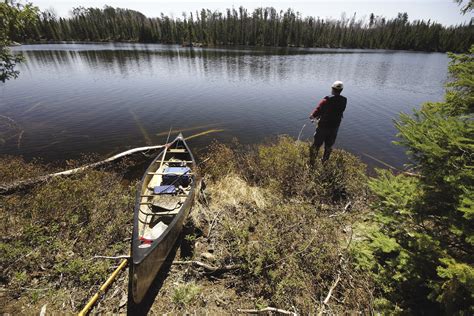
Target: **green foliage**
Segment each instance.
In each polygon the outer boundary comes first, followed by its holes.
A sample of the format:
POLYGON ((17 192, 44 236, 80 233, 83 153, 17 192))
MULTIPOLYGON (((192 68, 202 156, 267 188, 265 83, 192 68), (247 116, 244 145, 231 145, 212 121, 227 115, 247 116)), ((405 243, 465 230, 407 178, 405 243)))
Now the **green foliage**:
MULTIPOLYGON (((135 188, 134 184, 124 185, 120 176, 116 173, 90 170, 67 178, 57 178, 36 187, 26 194, 19 193, 0 197, 0 214, 2 218, 0 248, 0 269, 4 272, 0 282, 2 286, 14 290, 8 293, 17 297, 26 295, 22 287, 37 288, 50 287, 54 289, 51 293, 42 291, 41 296, 58 294, 58 289, 68 289, 68 294, 54 300, 49 299, 48 308, 60 308, 65 301, 69 302, 71 291, 75 292, 76 300, 84 300, 90 294, 89 290, 104 281, 110 272, 111 262, 91 259, 94 255, 121 255, 127 251, 129 243, 124 240, 130 236, 135 188)), ((18 158, 5 157, 0 160, 0 171, 5 169, 5 180, 10 181, 32 175, 44 174, 49 168, 25 162, 18 158)))
POLYGON ((189 283, 178 286, 175 290, 172 297, 173 302, 177 305, 181 307, 184 307, 195 300, 198 295, 200 294, 201 290, 200 286, 199 286, 194 283, 189 283))
POLYGON ((9 79, 18 77, 19 72, 15 68, 16 64, 24 61, 23 56, 13 54, 8 47, 11 43, 12 40, 21 40, 25 38, 25 33, 27 29, 31 29, 36 21, 39 9, 28 3, 24 5, 14 0, 6 0, 0 3, 0 81, 4 82, 9 79))
POLYGON ((369 21, 362 19, 357 20, 355 15, 349 18, 344 15, 339 19, 312 17, 306 17, 292 9, 278 11, 273 7, 256 8, 252 13, 243 7, 228 9, 222 12, 203 9, 198 13, 183 13, 182 17, 168 17, 163 14, 159 17, 148 18, 138 11, 107 6, 103 9, 78 7, 72 10, 72 16, 68 18, 58 18, 51 10, 40 13, 38 26, 29 29, 29 38, 35 40, 111 41, 129 41, 169 43, 177 43, 187 45, 238 45, 295 47, 328 47, 406 49, 433 51, 467 51, 473 40, 472 23, 448 27, 429 21, 409 21, 407 13, 399 13, 397 17, 390 19, 372 14, 369 21))
POLYGON ((372 271, 383 299, 379 308, 393 309, 395 305, 400 311, 416 313, 424 312, 466 315, 474 313, 473 252, 474 254, 473 199, 474 171, 473 167, 474 147, 473 75, 474 71, 473 46, 468 55, 453 55, 449 70, 453 81, 447 85, 446 102, 426 104, 412 116, 402 114, 396 125, 399 131, 400 144, 406 147, 414 169, 419 176, 414 177, 403 174, 395 175, 388 171, 379 171, 378 177, 370 181, 370 188, 378 197, 373 206, 374 212, 371 224, 362 226, 359 230, 364 231, 365 239, 359 243, 354 253, 360 268, 372 271))
POLYGON ((244 147, 234 144, 234 148, 221 144, 213 144, 209 151, 212 159, 203 167, 203 172, 213 179, 219 179, 230 173, 238 173, 251 184, 270 188, 277 194, 285 199, 302 199, 316 204, 321 202, 346 201, 350 199, 357 199, 361 196, 365 196, 367 179, 365 165, 354 156, 340 150, 335 150, 326 165, 318 164, 313 168, 309 168, 309 144, 305 142, 296 142, 290 136, 280 136, 274 143, 259 145, 252 148, 244 147))
POLYGON ((318 312, 316 303, 325 295, 338 274, 342 273, 336 296, 343 303, 340 310, 368 310, 370 302, 370 280, 353 269, 352 263, 344 260, 348 247, 347 234, 352 222, 363 212, 368 191, 364 165, 355 156, 337 149, 326 164, 319 163, 314 167, 309 167, 309 143, 298 142, 287 136, 281 136, 273 142, 249 148, 236 144, 232 147, 214 144, 209 152, 211 159, 203 165, 203 173, 210 176, 210 208, 215 209, 219 217, 212 243, 216 248, 213 253, 226 255, 220 258, 222 264, 239 264, 239 281, 235 283, 236 289, 256 298, 256 307, 276 306, 286 309, 294 307, 303 314, 318 312), (335 219, 327 213, 342 213, 348 201, 352 202, 355 207, 335 219), (346 282, 354 279, 358 286, 346 282))

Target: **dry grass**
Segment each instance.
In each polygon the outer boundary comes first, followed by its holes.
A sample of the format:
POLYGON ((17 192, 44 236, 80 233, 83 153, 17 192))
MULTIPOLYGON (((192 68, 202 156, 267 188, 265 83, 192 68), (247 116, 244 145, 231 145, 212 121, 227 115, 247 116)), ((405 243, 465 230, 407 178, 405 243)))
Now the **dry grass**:
MULTIPOLYGON (((236 270, 208 273, 190 265, 173 265, 149 313, 194 313, 233 314, 240 308, 261 308, 272 306, 304 314, 322 311, 340 313, 349 311, 367 313, 371 311, 372 291, 371 280, 355 269, 351 254, 352 226, 364 216, 369 197, 366 183, 365 166, 355 157, 345 152, 336 150, 327 165, 308 166, 308 143, 298 143, 287 137, 281 137, 275 142, 248 148, 235 144, 231 146, 214 143, 208 151, 211 156, 201 170, 207 185, 204 195, 198 197, 193 208, 185 237, 176 256, 177 260, 198 260, 213 266, 239 266, 236 270), (340 279, 327 305, 322 302, 339 274, 340 279), (190 251, 180 252, 187 245, 190 251), (351 207, 345 208, 350 201, 351 207)), ((15 313, 36 310, 48 302, 48 311, 77 312, 111 271, 113 262, 89 260, 94 255, 120 255, 128 252, 135 186, 123 183, 120 173, 108 171, 88 171, 74 177, 53 180, 24 195, 18 194, 1 198, 2 238, 0 245, 0 267, 4 272, 1 281, 7 292, 0 298, 3 312, 15 313)), ((123 312, 128 280, 125 272, 93 312, 123 312)), ((9 175, 11 180, 30 174, 44 173, 47 169, 12 158, 3 158, 1 170, 19 170, 9 175)))
MULTIPOLYGON (((1 282, 7 293, 2 298, 2 312, 18 313, 23 308, 34 308, 47 301, 49 311, 75 312, 112 270, 111 262, 90 259, 96 254, 107 255, 127 254, 129 246, 127 239, 130 235, 135 185, 122 185, 122 178, 115 173, 91 170, 68 178, 58 178, 36 187, 27 194, 18 194, 0 197, 1 230, 0 251, 0 267, 3 272, 1 282)), ((19 172, 16 176, 44 173, 47 169, 15 159, 3 158, 2 168, 28 171, 19 172)))

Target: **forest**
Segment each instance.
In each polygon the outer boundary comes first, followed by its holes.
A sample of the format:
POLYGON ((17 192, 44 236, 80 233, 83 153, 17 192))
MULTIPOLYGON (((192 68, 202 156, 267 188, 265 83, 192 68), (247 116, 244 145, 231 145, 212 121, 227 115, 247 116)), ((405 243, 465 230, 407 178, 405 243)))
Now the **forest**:
POLYGON ((420 20, 410 21, 407 13, 400 13, 394 18, 388 18, 371 14, 368 18, 360 17, 355 13, 349 17, 344 14, 338 19, 328 19, 317 17, 307 17, 291 9, 279 11, 272 7, 258 8, 251 12, 243 7, 236 9, 226 9, 225 13, 203 9, 199 12, 183 13, 181 17, 170 17, 162 14, 158 17, 150 18, 137 11, 106 6, 102 9, 78 7, 73 9, 69 18, 58 17, 52 10, 38 11, 37 20, 24 28, 24 32, 11 34, 11 38, 19 42, 36 41, 109 41, 178 44, 189 46, 246 45, 255 46, 346 48, 360 48, 450 52, 466 52, 474 41, 473 22, 451 26, 444 26, 436 22, 420 20))

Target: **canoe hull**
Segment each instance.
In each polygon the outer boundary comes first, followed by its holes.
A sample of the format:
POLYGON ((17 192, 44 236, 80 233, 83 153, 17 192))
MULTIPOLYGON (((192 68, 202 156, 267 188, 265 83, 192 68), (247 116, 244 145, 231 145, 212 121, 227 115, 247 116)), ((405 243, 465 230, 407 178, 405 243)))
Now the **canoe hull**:
MULTIPOLYGON (((131 259, 129 265, 129 300, 135 304, 139 304, 147 294, 149 288, 169 254, 173 248, 182 230, 185 221, 190 211, 194 199, 196 183, 196 179, 194 175, 192 176, 193 180, 188 191, 188 195, 182 203, 177 214, 171 220, 162 235, 152 242, 149 248, 139 248, 144 243, 141 239, 143 232, 139 233, 141 216, 143 209, 144 194, 149 197, 149 188, 150 176, 156 169, 155 165, 161 161, 161 164, 170 154, 165 150, 158 155, 149 166, 140 184, 140 188, 137 193, 134 217, 134 222, 131 245, 131 259)), ((194 173, 196 166, 194 158, 181 133, 171 144, 169 147, 184 148, 185 152, 176 154, 192 165, 191 169, 194 173)))
POLYGON ((148 290, 176 242, 182 230, 184 222, 188 215, 192 205, 192 201, 194 197, 194 192, 192 192, 190 198, 186 201, 176 219, 177 221, 163 239, 158 243, 160 244, 144 258, 141 262, 137 263, 131 262, 129 275, 131 282, 131 286, 133 301, 138 304, 142 301, 148 290))

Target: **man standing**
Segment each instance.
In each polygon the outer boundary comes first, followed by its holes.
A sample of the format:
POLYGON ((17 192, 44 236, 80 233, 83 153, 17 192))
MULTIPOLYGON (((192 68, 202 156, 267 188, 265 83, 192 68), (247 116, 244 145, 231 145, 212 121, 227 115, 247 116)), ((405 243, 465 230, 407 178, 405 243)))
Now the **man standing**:
POLYGON ((347 100, 341 93, 343 89, 343 82, 339 81, 335 81, 332 86, 332 95, 324 97, 320 102, 316 108, 311 114, 309 118, 312 120, 317 119, 318 121, 318 125, 314 137, 314 141, 310 149, 310 164, 314 166, 314 161, 318 154, 320 147, 324 142, 325 148, 324 153, 322 158, 322 162, 325 162, 329 157, 336 139, 339 126, 341 122, 345 108, 346 108, 347 100))

